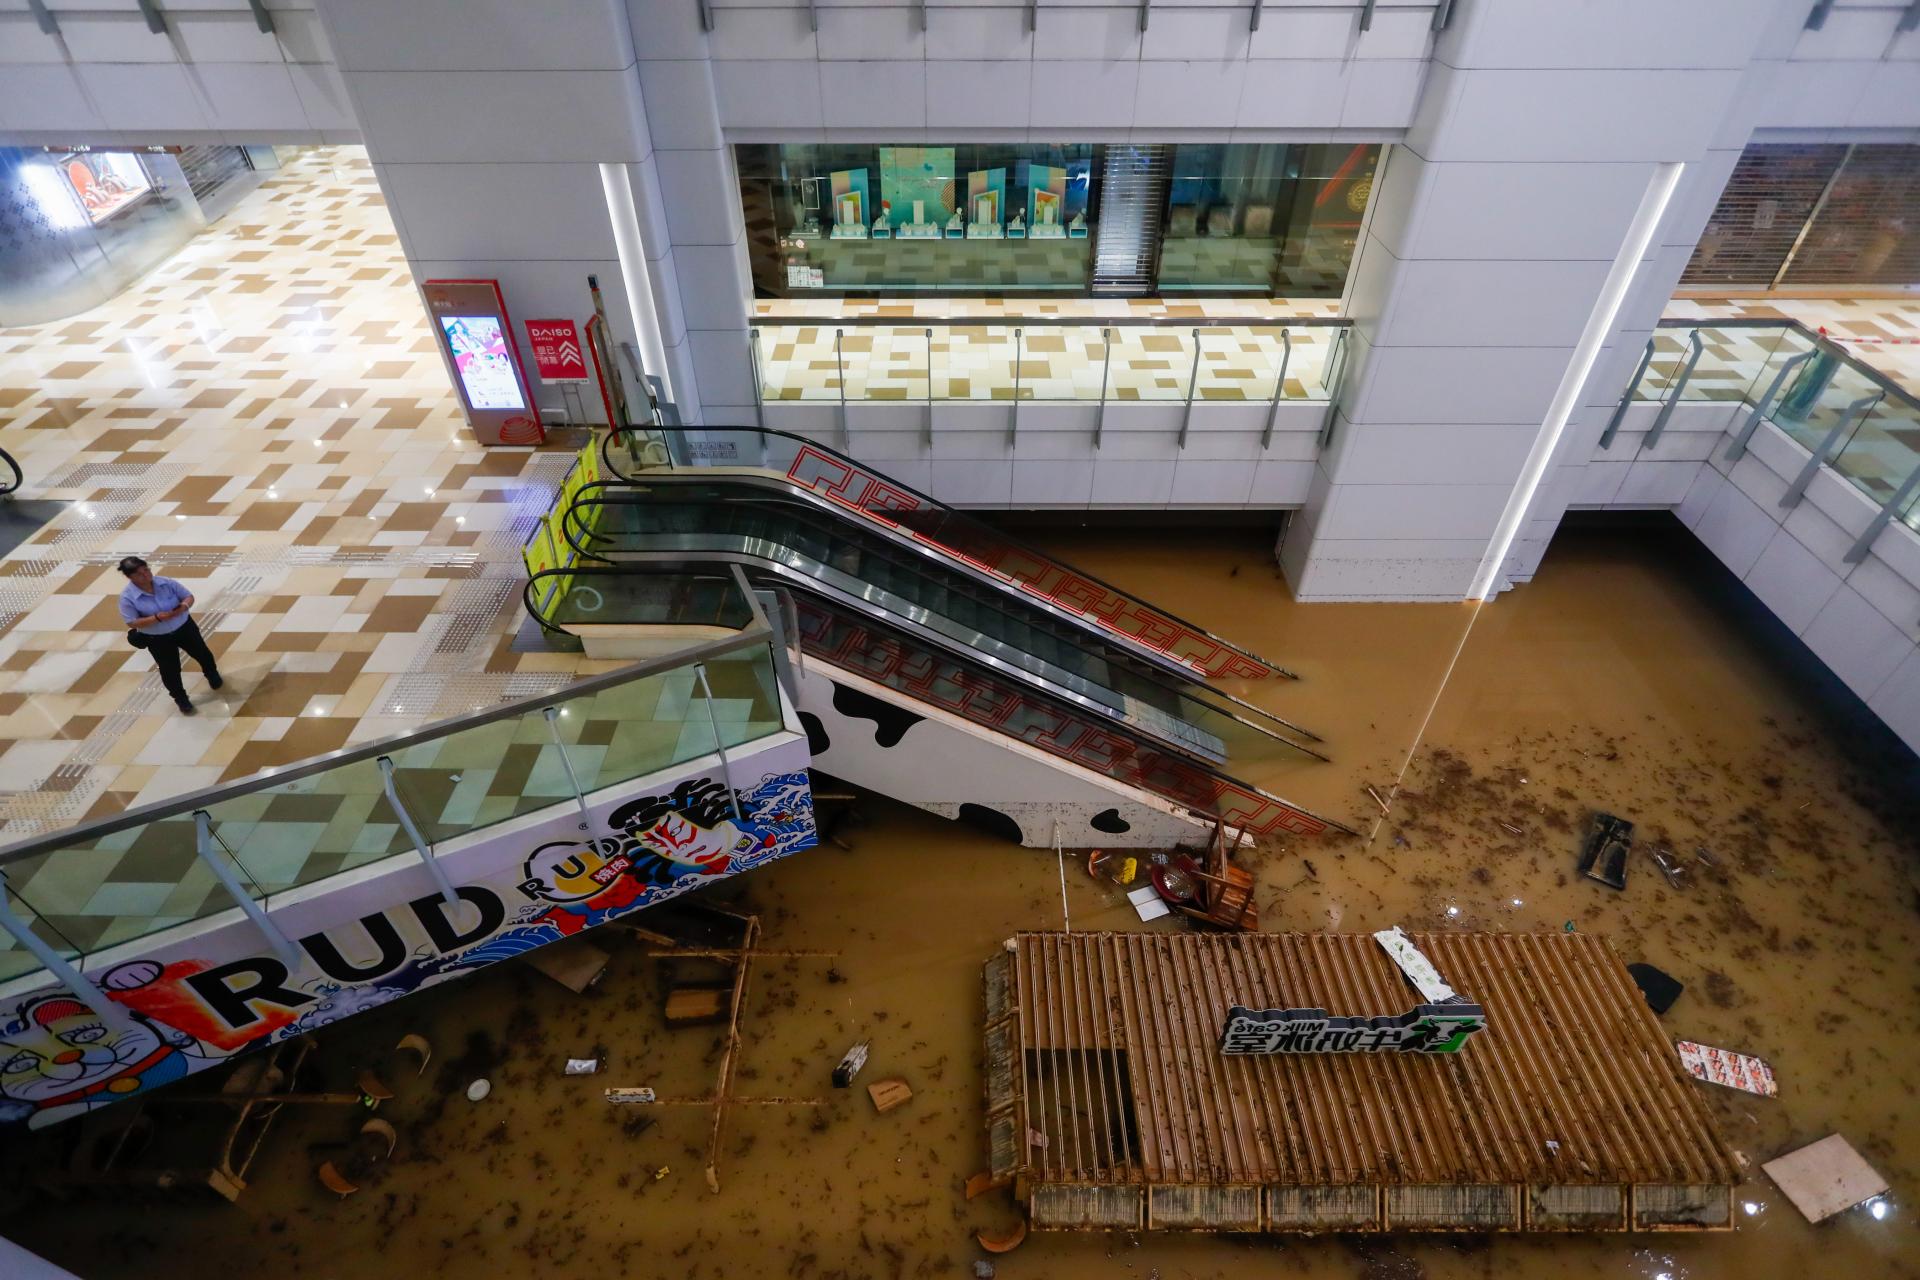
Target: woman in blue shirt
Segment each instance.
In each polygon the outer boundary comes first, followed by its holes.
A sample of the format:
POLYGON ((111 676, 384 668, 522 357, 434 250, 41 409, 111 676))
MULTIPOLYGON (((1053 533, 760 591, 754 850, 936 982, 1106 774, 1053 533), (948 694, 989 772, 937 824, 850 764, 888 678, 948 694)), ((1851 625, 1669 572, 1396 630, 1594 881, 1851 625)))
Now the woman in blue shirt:
POLYGON ((126 556, 117 567, 130 580, 119 597, 120 616, 145 639, 145 647, 154 657, 163 685, 183 714, 194 715, 196 710, 185 694, 181 678, 181 652, 194 659, 206 676, 210 688, 219 689, 223 683, 213 655, 195 621, 188 615, 195 597, 177 580, 154 574, 147 562, 137 556, 126 556))

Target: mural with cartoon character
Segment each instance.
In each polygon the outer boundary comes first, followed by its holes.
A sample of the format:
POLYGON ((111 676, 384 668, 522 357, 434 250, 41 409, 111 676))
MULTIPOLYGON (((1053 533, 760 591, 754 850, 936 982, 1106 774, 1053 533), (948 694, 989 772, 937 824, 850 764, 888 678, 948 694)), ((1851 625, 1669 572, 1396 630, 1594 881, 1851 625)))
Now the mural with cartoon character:
MULTIPOLYGON (((162 1023, 133 1008, 128 1029, 115 1029, 84 1003, 61 991, 34 996, 16 1007, 0 1029, 0 1122, 28 1121, 35 1127, 90 1110, 184 1077, 200 1065, 224 1055, 187 1032, 162 1023)), ((164 967, 152 961, 135 961, 115 967, 104 976, 102 987, 119 1000, 160 978, 164 967)))
MULTIPOLYGON (((118 964, 98 980, 109 998, 129 1011, 132 1029, 118 1031, 65 989, 43 989, 0 1005, 0 1122, 39 1127, 176 1080, 249 1047, 285 1040, 477 968, 505 960, 722 878, 757 867, 816 844, 807 771, 799 768, 765 774, 757 785, 738 791, 738 817, 726 782, 705 775, 683 780, 667 790, 619 802, 606 814, 604 838, 545 842, 480 882, 458 885, 456 905, 430 893, 294 938, 302 962, 292 967, 271 954, 154 956, 118 964)), ((169 949, 192 951, 192 939, 169 949)))

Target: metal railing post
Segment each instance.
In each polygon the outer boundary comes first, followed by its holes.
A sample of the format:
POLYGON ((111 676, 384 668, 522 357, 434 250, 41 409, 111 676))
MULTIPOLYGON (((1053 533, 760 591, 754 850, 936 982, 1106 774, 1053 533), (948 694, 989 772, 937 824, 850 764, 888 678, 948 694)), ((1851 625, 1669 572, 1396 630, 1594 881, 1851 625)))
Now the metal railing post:
POLYGON ((136 0, 137 6, 144 17, 149 31, 155 34, 165 34, 167 29, 166 22, 155 0, 136 0))
POLYGON ((47 7, 43 0, 27 0, 28 6, 32 12, 39 27, 43 34, 54 35, 60 34, 60 28, 57 19, 47 7))
POLYGON ((1140 0, 1138 19, 1138 31, 1144 33, 1148 30, 1151 0, 1140 0))
MULTIPOLYGON (((259 903, 242 886, 229 867, 217 856, 213 846, 218 838, 213 831, 210 814, 204 809, 194 811, 196 853, 233 901, 264 936, 272 950, 291 968, 296 968, 300 962, 300 954, 292 942, 270 919, 259 903)), ((222 850, 233 856, 220 841, 222 850)))
POLYGON ((1643 441, 1642 450, 1651 450, 1659 441, 1704 350, 1703 342, 1695 328, 1689 335, 1690 352, 1686 361, 1668 392, 1666 399, 1643 441))
POLYGON ((1893 495, 1886 502, 1843 558, 1846 563, 1858 563, 1865 559, 1881 532, 1892 522, 1896 513, 1920 485, 1920 465, 1916 465, 1893 495))
POLYGON ((762 367, 760 357, 760 329, 750 326, 748 330, 748 341, 750 361, 750 370, 754 393, 756 420, 757 428, 764 433, 766 429, 764 409, 762 367))
POLYGON ((1842 435, 1868 414, 1881 398, 1883 393, 1877 392, 1854 401, 1847 406, 1783 495, 1778 504, 1781 508, 1792 508, 1800 502, 1813 479, 1842 435))
POLYGON ((107 997, 104 992, 35 933, 29 925, 15 916, 10 906, 5 873, 0 870, 0 928, 9 934, 20 947, 35 957, 43 968, 107 1024, 122 1033, 134 1032, 136 1025, 127 1010, 107 997))
POLYGON ((1249 26, 1249 32, 1257 32, 1261 25, 1263 5, 1264 0, 1253 0, 1249 26))
POLYGON ((1370 30, 1373 22, 1377 0, 1363 0, 1359 20, 1358 30, 1363 33, 1370 30))
POLYGON ((1453 6, 1453 0, 1439 0, 1435 7, 1429 30, 1437 33, 1443 31, 1449 23, 1453 6))
POLYGON ((1650 337, 1633 374, 1605 429, 1599 439, 1598 446, 1601 450, 1609 450, 1628 408, 1633 401, 1634 392, 1639 386, 1653 357, 1655 350, 1655 339, 1650 337))
POLYGON ((270 34, 276 30, 269 10, 265 6, 264 0, 249 0, 249 5, 257 27, 260 32, 270 34))
POLYGON ((713 697, 706 673, 706 663, 695 663, 694 671, 701 688, 715 744, 715 749, 720 759, 722 773, 736 822, 745 822, 739 801, 737 791, 733 785, 730 762, 719 729, 713 703, 713 697))
POLYGON ((1009 422, 1007 445, 1010 452, 1016 447, 1022 382, 1023 328, 1017 327, 1014 329, 1015 345, 1013 402, 1009 422))
POLYGON ((554 746, 559 755, 562 766, 580 813, 579 829, 585 833, 591 830, 588 806, 567 752, 566 747, 558 728, 559 708, 550 706, 544 709, 544 717, 548 725, 554 746))
POLYGON ((926 389, 925 444, 930 453, 933 446, 934 422, 933 374, 931 356, 932 329, 928 328, 924 330, 926 353, 926 389))
POLYGON ((390 756, 377 756, 377 765, 382 777, 385 796, 443 898, 449 906, 458 906, 458 896, 443 870, 439 867, 413 819, 398 794, 395 776, 395 766, 390 756))
POLYGON ((1283 393, 1284 383, 1290 360, 1290 332, 1283 328, 1280 334, 1283 348, 1282 355, 1276 377, 1276 384, 1261 444, 1262 451, 1270 447, 1276 424, 1277 412, 1283 393))
POLYGON ((1337 411, 1337 401, 1345 370, 1345 355, 1348 338, 1347 330, 1341 329, 1334 342, 1334 350, 1329 354, 1326 378, 1329 397, 1327 410, 1318 439, 1318 448, 1325 449, 1330 442, 1337 411))
POLYGON ((1104 420, 1108 398, 1112 336, 1112 330, 1109 326, 1101 329, 1103 346, 1102 382, 1098 404, 1093 443, 1095 453, 1100 451, 1104 428, 1104 420))
POLYGON ((1196 328, 1191 331, 1194 347, 1182 426, 1178 436, 1177 447, 1182 451, 1186 446, 1189 434, 1197 375, 1202 354, 1201 349, 1200 330, 1196 328))
POLYGON ((1726 452, 1725 460, 1731 462, 1739 459, 1744 453, 1752 436, 1766 416, 1792 372, 1817 354, 1818 348, 1812 348, 1784 362, 1764 394, 1754 407, 1747 420, 1726 452))
POLYGON ((850 435, 848 419, 846 377, 842 347, 843 330, 836 328, 835 339, 836 365, 839 394, 839 422, 842 450, 850 450, 850 435))

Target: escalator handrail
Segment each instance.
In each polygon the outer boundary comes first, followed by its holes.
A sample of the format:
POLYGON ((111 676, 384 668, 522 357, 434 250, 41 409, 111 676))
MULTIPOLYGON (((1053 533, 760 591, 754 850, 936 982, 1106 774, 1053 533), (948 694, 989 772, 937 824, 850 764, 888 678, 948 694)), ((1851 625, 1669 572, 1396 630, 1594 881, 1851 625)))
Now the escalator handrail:
MULTIPOLYGON (((1252 721, 1239 712, 1244 710, 1313 742, 1322 742, 1319 736, 1276 715, 1232 697, 1203 682, 1195 682, 1187 688, 1168 688, 1174 695, 1323 762, 1329 758, 1319 750, 1252 721), (1196 688, 1232 704, 1232 708, 1219 706, 1195 692, 1196 688)), ((607 537, 596 532, 579 513, 582 506, 624 504, 633 502, 618 489, 598 481, 582 486, 562 518, 562 531, 569 545, 580 556, 606 564, 631 563, 614 560, 588 546, 586 540, 609 541, 607 537)), ((1062 644, 1096 657, 1100 656, 1071 636, 1055 634, 1054 638, 1062 644)), ((1132 674, 1150 683, 1157 679, 1152 671, 1136 670, 1132 674)), ((1035 603, 1023 594, 1017 598, 1030 606, 1035 603)), ((1088 634, 1106 637, 1111 633, 1093 630, 1088 634)), ((993 605, 991 600, 980 598, 982 605, 993 605)), ((1007 643, 1003 637, 990 637, 1001 643, 1007 643)), ((634 484, 653 484, 652 479, 634 484)), ((797 511, 792 518, 804 518, 797 511)))
MULTIPOLYGON (((984 540, 1050 565, 1235 656, 1255 669, 1230 672, 1242 677, 1271 675, 1298 680, 1298 675, 1157 606, 1001 532, 958 509, 933 498, 825 444, 794 433, 759 427, 680 427, 649 425, 643 430, 660 432, 737 431, 786 439, 860 473, 866 473, 885 483, 888 489, 965 526, 979 530, 984 540)), ((1196 662, 1175 656, 1170 649, 1136 636, 1091 613, 1074 610, 1094 624, 1212 677, 1229 671, 1208 671, 1196 662)), ((631 484, 642 480, 621 469, 612 444, 618 432, 608 431, 602 438, 601 451, 605 472, 631 484)), ((806 490, 879 522, 877 511, 840 499, 807 483, 806 490)), ((995 574, 1067 608, 1073 606, 996 569, 995 574)), ((934 543, 948 554, 970 563, 978 563, 958 550, 934 543)), ((795 479, 790 468, 786 478, 795 479)))
MULTIPOLYGON (((1215 686, 1189 665, 1056 600, 1031 590, 1009 590, 1009 583, 969 558, 959 558, 925 538, 909 536, 888 521, 861 522, 862 531, 881 537, 905 553, 938 563, 957 575, 999 594, 1010 594, 1026 606, 1155 667, 1161 674, 1181 680, 1238 709, 1213 708, 1273 737, 1286 737, 1247 722, 1246 715, 1278 725, 1289 733, 1312 742, 1324 741, 1317 733, 1215 686)), ((575 507, 587 502, 615 503, 626 490, 678 484, 720 486, 730 483, 756 485, 808 504, 810 510, 833 513, 843 504, 823 503, 817 491, 769 472, 734 472, 706 474, 690 469, 677 469, 619 482, 593 481, 580 486, 574 497, 575 507)), ((581 532, 599 541, 611 540, 588 527, 581 532)), ((1089 646, 1055 631, 1057 637, 1084 649, 1089 646)), ((607 559, 575 543, 575 549, 603 560, 607 559)), ((1204 704, 1208 698, 1188 694, 1204 704)), ((1325 758, 1311 749, 1307 753, 1325 758)))
MULTIPOLYGON (((1280 806, 1349 835, 1358 834, 1343 823, 1313 812, 1224 772, 1211 763, 1188 755, 1182 750, 1178 755, 1185 766, 1209 777, 1226 787, 1280 806)), ((1178 744, 1160 742, 1157 738, 1095 703, 1086 703, 1046 684, 1029 679, 1023 682, 1034 686, 1037 698, 1065 703, 1068 708, 1081 705, 1099 714, 1114 725, 1115 731, 1125 736, 1137 736, 1163 750, 1178 744)), ((530 579, 527 591, 528 607, 538 621, 568 635, 564 626, 550 622, 532 608, 532 581, 550 576, 595 577, 631 576, 637 570, 616 564, 601 564, 542 570, 530 579)), ((881 610, 861 609, 873 625, 910 638, 913 633, 900 626, 898 619, 881 610)), ((965 667, 991 671, 976 655, 956 651, 951 645, 942 645, 950 659, 965 667)), ((1193 808, 1191 799, 1167 795, 1160 797, 1193 808)), ((801 590, 808 590, 812 581, 794 573, 801 590)), ((1150 794, 1161 795, 1150 787, 1142 787, 1150 794)), ((790 638, 795 645, 800 644, 800 636, 790 638)), ((936 636, 928 639, 937 643, 940 638, 936 636)))

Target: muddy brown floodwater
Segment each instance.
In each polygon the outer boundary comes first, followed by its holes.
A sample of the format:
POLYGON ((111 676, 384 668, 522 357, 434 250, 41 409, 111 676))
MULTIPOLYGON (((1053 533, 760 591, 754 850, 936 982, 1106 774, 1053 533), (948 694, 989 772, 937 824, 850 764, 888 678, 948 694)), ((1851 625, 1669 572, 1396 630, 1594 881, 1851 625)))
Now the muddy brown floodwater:
MULTIPOLYGON (((1238 691, 1326 735, 1334 764, 1263 757, 1246 770, 1255 780, 1369 830, 1379 813, 1362 788, 1387 791, 1430 704, 1435 712, 1404 789, 1375 838, 1267 846, 1254 853, 1263 928, 1596 931, 1687 984, 1663 1024, 1670 1033, 1765 1056, 1781 1083, 1777 1100, 1699 1085, 1724 1136, 1749 1165, 1734 1233, 1697 1236, 1274 1238, 1037 1235, 995 1263, 1005 1279, 1296 1276, 1411 1278, 1920 1276, 1920 1037, 1920 873, 1914 761, 1803 667, 1767 621, 1682 534, 1563 531, 1537 580, 1482 611, 1437 706, 1433 696, 1471 613, 1466 606, 1295 606, 1272 570, 1268 534, 1219 530, 1189 534, 1040 534, 1064 556, 1300 671, 1303 681, 1238 691), (1894 1186, 1882 1220, 1858 1210, 1813 1229, 1759 1170, 1759 1162, 1831 1132, 1843 1133, 1894 1186), (1689 865, 1677 888, 1637 849, 1622 894, 1574 875, 1579 829, 1594 806, 1624 815, 1689 865)), ((1014 1220, 1005 1198, 962 1199, 961 1182, 982 1165, 979 965, 1013 931, 1060 925, 1055 861, 874 798, 851 853, 824 846, 728 884, 720 895, 762 915, 765 947, 835 950, 837 956, 759 961, 751 984, 738 1094, 824 1096, 826 1107, 736 1107, 728 1113, 718 1195, 703 1177, 706 1111, 667 1107, 650 1128, 600 1097, 616 1083, 696 1096, 710 1089, 721 1032, 662 1028, 663 963, 616 933, 609 976, 583 998, 512 965, 357 1018, 325 1037, 318 1058, 341 1084, 408 1030, 424 1030, 438 1050, 425 1077, 381 1109, 402 1135, 394 1159, 344 1202, 319 1189, 311 1170, 359 1119, 321 1108, 286 1112, 239 1203, 136 1207, 120 1197, 15 1206, 0 1230, 88 1279, 424 1276, 921 1278, 971 1276, 974 1229, 1014 1220), (874 1044, 864 1080, 904 1076, 915 1096, 889 1115, 827 1085, 830 1066, 858 1038, 874 1044), (599 1076, 562 1076, 564 1058, 603 1056, 599 1076), (495 1087, 477 1106, 460 1093, 482 1071, 495 1087)), ((1068 869, 1074 928, 1141 928, 1117 894, 1068 869)))

